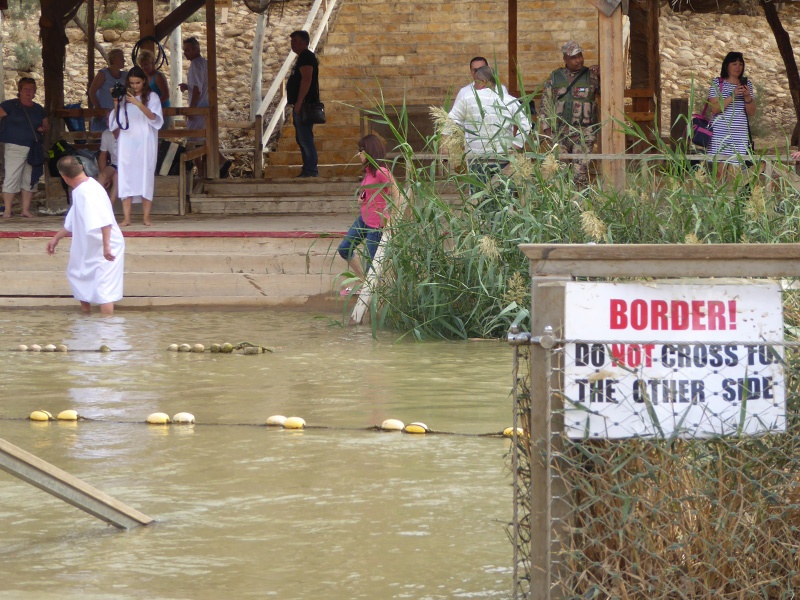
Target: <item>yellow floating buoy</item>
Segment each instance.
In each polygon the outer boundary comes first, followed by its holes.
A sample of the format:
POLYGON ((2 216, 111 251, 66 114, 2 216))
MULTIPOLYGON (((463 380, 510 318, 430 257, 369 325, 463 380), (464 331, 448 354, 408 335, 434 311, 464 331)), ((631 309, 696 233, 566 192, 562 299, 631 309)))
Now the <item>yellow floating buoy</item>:
POLYGON ((185 412, 179 412, 172 417, 172 422, 178 424, 195 424, 195 417, 191 413, 185 412))
POLYGON ((419 422, 415 422, 406 426, 403 430, 407 433, 418 434, 424 434, 430 431, 426 424, 419 422))
POLYGON ((165 413, 160 412, 156 412, 148 416, 146 422, 149 424, 169 424, 170 420, 169 416, 165 413))
POLYGON ((284 420, 283 425, 284 429, 303 429, 306 425, 305 420, 299 417, 289 417, 284 420))
POLYGON ((77 421, 79 418, 77 411, 70 409, 64 410, 57 414, 57 419, 60 421, 77 421))
POLYGON ((56 346, 52 344, 48 344, 44 346, 42 350, 45 352, 55 352, 56 350, 56 346))
POLYGON ((287 418, 282 415, 273 415, 268 418, 266 422, 266 426, 283 426, 287 418))
POLYGON ((184 343, 179 345, 178 350, 180 352, 191 352, 192 348, 189 344, 184 343))
POLYGON ((34 352, 41 352, 42 349, 40 345, 36 344, 32 344, 32 345, 28 347, 28 350, 34 352))
MULTIPOLYGON (((503 434, 506 437, 513 437, 514 433, 514 428, 512 427, 508 427, 504 429, 503 434)), ((522 436, 524 435, 524 431, 523 429, 518 427, 516 430, 517 436, 522 436)))
POLYGON ((29 419, 33 421, 49 421, 53 420, 53 416, 48 411, 42 410, 34 410, 30 415, 29 419))
POLYGON ((60 345, 56 345, 56 351, 59 352, 68 352, 68 346, 64 344, 58 344, 60 345))
POLYGON ((178 352, 179 348, 178 344, 174 343, 172 344, 171 344, 167 347, 167 351, 172 352, 178 352))
POLYGON ((18 351, 25 352, 29 350, 28 346, 24 344, 21 344, 17 347, 18 351))
POLYGON ((192 348, 192 352, 199 353, 203 353, 205 352, 205 348, 203 344, 197 343, 198 344, 194 344, 192 348))
POLYGON ((111 348, 107 345, 106 346, 105 344, 100 346, 99 351, 102 353, 106 353, 111 352, 111 348))
POLYGON ((213 353, 219 353, 221 350, 221 345, 217 343, 214 343, 210 345, 210 352, 213 353))
POLYGON ((233 352, 233 345, 229 343, 223 343, 221 347, 221 352, 224 353, 229 353, 233 352))
POLYGON ((395 419, 385 419, 381 425, 381 429, 385 431, 402 431, 406 425, 402 421, 395 419))

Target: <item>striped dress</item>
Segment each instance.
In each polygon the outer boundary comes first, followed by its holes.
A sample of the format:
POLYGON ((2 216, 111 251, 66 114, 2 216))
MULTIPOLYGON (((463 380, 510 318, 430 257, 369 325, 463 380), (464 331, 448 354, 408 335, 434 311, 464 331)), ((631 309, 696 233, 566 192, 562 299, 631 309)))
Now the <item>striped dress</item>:
MULTIPOLYGON (((750 146, 748 120, 745 110, 745 104, 744 97, 735 97, 733 102, 726 108, 724 112, 715 116, 712 122, 713 135, 709 145, 709 153, 722 161, 743 163, 745 158, 750 154, 750 146)), ((715 78, 710 87, 708 99, 720 97, 724 98, 734 95, 735 85, 723 79, 720 86, 720 78, 715 78)), ((748 79, 747 83, 751 97, 754 97, 754 86, 748 79)))

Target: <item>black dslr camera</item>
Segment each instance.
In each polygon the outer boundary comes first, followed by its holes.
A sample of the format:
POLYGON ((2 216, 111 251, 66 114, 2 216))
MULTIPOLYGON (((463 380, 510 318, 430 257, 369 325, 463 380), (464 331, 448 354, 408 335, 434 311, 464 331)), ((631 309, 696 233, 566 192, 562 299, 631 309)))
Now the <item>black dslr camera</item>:
POLYGON ((110 91, 112 98, 116 99, 120 99, 126 95, 127 91, 126 87, 122 83, 116 82, 110 91))

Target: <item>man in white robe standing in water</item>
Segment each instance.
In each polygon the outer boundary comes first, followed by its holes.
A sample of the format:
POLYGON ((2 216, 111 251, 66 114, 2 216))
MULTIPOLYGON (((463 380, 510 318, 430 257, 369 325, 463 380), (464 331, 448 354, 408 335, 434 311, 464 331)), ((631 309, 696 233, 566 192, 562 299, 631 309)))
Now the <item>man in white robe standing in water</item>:
POLYGON ((75 298, 80 301, 82 312, 88 315, 91 311, 91 304, 98 304, 102 315, 113 315, 114 303, 123 298, 123 279, 125 242, 114 216, 110 200, 104 188, 94 179, 85 175, 82 165, 75 156, 69 155, 58 160, 58 169, 63 179, 72 190, 72 205, 66 217, 64 225, 48 242, 46 247, 48 254, 53 255, 60 240, 72 232, 72 241, 66 275, 75 298))

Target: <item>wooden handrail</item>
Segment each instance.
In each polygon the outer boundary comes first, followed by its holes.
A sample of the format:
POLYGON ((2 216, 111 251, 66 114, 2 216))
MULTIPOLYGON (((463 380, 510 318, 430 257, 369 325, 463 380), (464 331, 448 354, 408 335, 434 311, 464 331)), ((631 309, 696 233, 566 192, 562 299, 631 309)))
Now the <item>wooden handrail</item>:
MULTIPOLYGON (((287 105, 285 80, 295 59, 294 53, 290 51, 258 108, 255 119, 255 150, 254 163, 255 179, 263 177, 263 155, 266 143, 284 119, 284 111, 287 105), (267 111, 277 97, 280 91, 280 99, 265 129, 264 130, 265 116, 267 111)), ((311 40, 308 48, 314 51, 323 33, 327 31, 330 18, 338 0, 315 0, 302 29, 310 32, 311 40), (316 29, 312 32, 310 30, 322 5, 326 6, 323 16, 316 29)))

